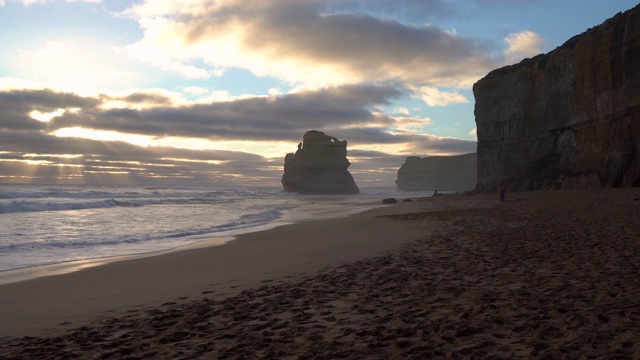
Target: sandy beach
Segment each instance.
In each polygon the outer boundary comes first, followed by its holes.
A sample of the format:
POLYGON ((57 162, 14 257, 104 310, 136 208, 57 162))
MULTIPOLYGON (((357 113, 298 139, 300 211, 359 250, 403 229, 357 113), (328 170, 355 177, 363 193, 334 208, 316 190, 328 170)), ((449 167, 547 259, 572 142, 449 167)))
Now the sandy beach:
POLYGON ((640 188, 509 193, 506 201, 500 202, 497 195, 445 195, 378 208, 350 217, 294 224, 245 235, 222 246, 199 248, 136 259, 117 261, 72 272, 0 285, 0 359, 67 358, 112 359, 184 358, 223 359, 422 359, 427 358, 510 359, 514 358, 569 359, 595 358, 640 359, 640 188))

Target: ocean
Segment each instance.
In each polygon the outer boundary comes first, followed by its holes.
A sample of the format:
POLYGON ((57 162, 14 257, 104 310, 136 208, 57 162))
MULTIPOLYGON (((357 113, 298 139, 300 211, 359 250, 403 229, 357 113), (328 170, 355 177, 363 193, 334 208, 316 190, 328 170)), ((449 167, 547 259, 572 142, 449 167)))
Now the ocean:
POLYGON ((252 232, 290 223, 343 216, 363 211, 379 205, 383 198, 394 197, 399 200, 412 197, 430 196, 431 192, 401 192, 394 188, 376 188, 362 189, 359 195, 304 195, 283 192, 280 187, 241 187, 219 188, 189 187, 115 187, 16 185, 0 185, 0 271, 17 269, 126 255, 145 254, 196 245, 204 241, 209 245, 222 244, 243 233, 252 232))

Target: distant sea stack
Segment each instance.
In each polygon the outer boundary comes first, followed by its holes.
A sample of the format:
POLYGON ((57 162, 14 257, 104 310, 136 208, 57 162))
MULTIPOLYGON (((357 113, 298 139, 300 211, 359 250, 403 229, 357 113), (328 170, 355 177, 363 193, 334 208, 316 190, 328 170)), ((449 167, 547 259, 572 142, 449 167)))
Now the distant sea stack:
POLYGON ((347 169, 351 165, 347 158, 347 140, 341 141, 334 137, 326 135, 322 132, 313 130, 304 133, 303 142, 299 144, 296 153, 290 153, 286 155, 282 180, 284 191, 305 194, 358 194, 359 190, 352 176, 347 169))
POLYGON ((478 178, 477 191, 491 192, 502 186, 516 190, 610 187, 640 187, 640 6, 636 6, 573 38, 551 52, 493 71, 473 85, 478 143, 478 178))
POLYGON ((476 186, 476 179, 477 165, 475 152, 467 154, 455 156, 434 156, 422 158, 416 157, 407 157, 404 164, 398 170, 396 183, 399 190, 408 191, 421 191, 425 190, 432 191, 438 190, 447 191, 464 191, 473 190, 476 186))

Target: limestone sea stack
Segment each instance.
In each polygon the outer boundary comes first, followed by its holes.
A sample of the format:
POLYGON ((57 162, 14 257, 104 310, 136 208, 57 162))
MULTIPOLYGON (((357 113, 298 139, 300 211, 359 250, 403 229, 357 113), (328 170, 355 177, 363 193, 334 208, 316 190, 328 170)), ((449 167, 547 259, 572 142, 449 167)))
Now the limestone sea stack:
POLYGON ((336 138, 319 131, 312 130, 304 133, 303 142, 299 144, 297 152, 287 154, 285 158, 284 173, 282 180, 284 191, 305 194, 358 194, 359 190, 352 176, 347 169, 351 165, 347 158, 347 140, 340 141, 336 138))
POLYGON ((476 186, 476 174, 477 170, 475 153, 453 156, 433 156, 422 158, 412 156, 406 158, 405 162, 398 171, 396 183, 399 190, 408 191, 433 191, 437 190, 448 191, 464 191, 473 190, 476 186))
POLYGON ((491 192, 502 186, 515 190, 524 190, 607 187, 640 187, 640 5, 606 21, 602 24, 568 40, 565 44, 548 53, 493 71, 473 85, 478 143, 478 178, 477 191, 491 192))

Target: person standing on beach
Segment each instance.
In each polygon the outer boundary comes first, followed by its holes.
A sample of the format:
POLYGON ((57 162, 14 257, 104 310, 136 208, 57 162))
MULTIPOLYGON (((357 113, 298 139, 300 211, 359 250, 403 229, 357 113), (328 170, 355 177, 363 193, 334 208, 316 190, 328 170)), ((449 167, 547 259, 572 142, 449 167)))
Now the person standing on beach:
POLYGON ((500 192, 500 199, 501 201, 505 201, 506 189, 507 188, 503 187, 500 192))

